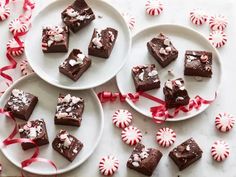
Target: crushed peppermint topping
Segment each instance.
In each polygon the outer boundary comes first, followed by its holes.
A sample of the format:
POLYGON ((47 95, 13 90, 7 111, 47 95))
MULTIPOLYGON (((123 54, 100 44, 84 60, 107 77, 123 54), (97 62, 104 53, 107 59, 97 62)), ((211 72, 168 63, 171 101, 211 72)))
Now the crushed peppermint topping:
POLYGON ((159 73, 155 70, 153 70, 147 74, 149 75, 147 76, 151 77, 155 76, 159 73))
POLYGON ((144 79, 144 72, 141 72, 138 77, 142 82, 144 79))
POLYGON ((165 44, 163 45, 169 46, 170 45, 170 41, 167 37, 167 39, 165 39, 163 43, 165 44))
POLYGON ((131 162, 134 167, 138 167, 140 166, 140 162, 145 159, 148 158, 149 154, 149 152, 150 150, 146 148, 144 148, 140 151, 142 152, 137 152, 133 154, 129 160, 130 162, 131 160, 131 162))

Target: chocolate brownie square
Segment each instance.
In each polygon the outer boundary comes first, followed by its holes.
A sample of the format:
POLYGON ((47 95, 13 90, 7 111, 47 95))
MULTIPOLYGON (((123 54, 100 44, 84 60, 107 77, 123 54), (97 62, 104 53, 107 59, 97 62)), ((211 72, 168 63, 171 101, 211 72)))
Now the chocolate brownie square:
POLYGON ((62 27, 58 26, 52 26, 50 27, 44 27, 42 33, 42 51, 45 53, 49 53, 64 52, 68 52, 69 44, 69 30, 67 26, 62 27))
POLYGON ((198 145, 193 138, 191 138, 189 139, 178 146, 172 150, 169 154, 170 158, 173 160, 178 167, 180 171, 186 168, 201 158, 202 156, 203 151, 201 149, 198 145))
POLYGON ((18 89, 13 89, 11 93, 10 97, 6 104, 4 108, 5 111, 8 111, 12 113, 13 115, 14 116, 20 119, 27 120, 29 119, 38 101, 38 98, 35 96, 31 94, 18 89))
POLYGON ((162 67, 166 67, 168 65, 178 57, 178 51, 174 46, 169 38, 165 35, 161 33, 156 37, 155 37, 150 41, 147 44, 148 51, 150 52, 150 53, 162 67))
POLYGON ((184 75, 194 76, 209 77, 213 76, 212 75, 212 52, 202 51, 191 51, 187 50, 185 54, 184 75))
POLYGON ((56 136, 52 144, 53 149, 57 151, 60 154, 71 162, 74 160, 79 153, 83 147, 83 143, 81 142, 75 137, 70 134, 65 130, 60 130, 60 131, 56 136))
POLYGON ((78 49, 73 49, 69 56, 68 57, 59 67, 59 72, 60 72, 68 77, 73 80, 76 81, 80 78, 83 74, 91 65, 91 59, 90 59, 86 56, 78 49))
POLYGON ((190 100, 190 98, 186 89, 185 90, 184 81, 182 78, 178 78, 180 79, 172 80, 168 80, 164 85, 163 91, 164 93, 166 105, 167 108, 176 108, 180 106, 188 105, 190 100))
POLYGON ((95 19, 95 16, 92 10, 84 0, 75 0, 73 4, 67 7, 61 14, 62 21, 69 27, 69 29, 75 33, 79 31, 81 29, 86 26, 95 19))
POLYGON ((55 116, 54 120, 56 125, 65 125, 78 126, 78 128, 81 124, 83 111, 84 111, 84 101, 82 98, 78 97, 72 96, 69 94, 66 95, 60 94, 58 100, 55 116))
POLYGON ((150 176, 152 175, 159 162, 162 157, 162 153, 159 150, 151 148, 146 148, 143 144, 139 143, 138 143, 134 149, 127 163, 127 167, 141 173, 145 175, 150 176))
MULTIPOLYGON (((49 143, 48 136, 47 132, 46 125, 43 119, 39 119, 37 120, 29 121, 26 123, 22 124, 18 126, 19 130, 20 138, 24 138, 32 140, 39 146, 45 145, 49 143)), ((35 146, 34 144, 30 143, 22 143, 21 145, 23 150, 28 150, 26 149, 34 148, 35 146)))
POLYGON ((136 89, 136 91, 147 91, 153 89, 160 88, 160 80, 158 74, 158 72, 156 68, 155 64, 151 64, 149 65, 142 65, 136 66, 132 68, 132 75, 136 89))
POLYGON ((96 56, 96 57, 109 58, 110 55, 112 51, 116 41, 118 35, 118 31, 112 28, 108 27, 108 28, 102 30, 96 29, 95 28, 89 45, 88 50, 89 55, 96 56))

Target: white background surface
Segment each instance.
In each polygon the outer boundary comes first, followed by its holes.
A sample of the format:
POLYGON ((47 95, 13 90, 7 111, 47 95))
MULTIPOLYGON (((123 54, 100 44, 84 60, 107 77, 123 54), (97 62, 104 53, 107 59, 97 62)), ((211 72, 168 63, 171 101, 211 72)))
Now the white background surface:
MULTIPOLYGON (((180 24, 192 27, 200 31, 207 37, 209 33, 208 25, 198 28, 190 24, 188 17, 188 13, 190 9, 198 7, 208 10, 212 14, 217 14, 221 13, 229 17, 229 25, 227 29, 227 33, 229 37, 229 41, 225 47, 219 50, 222 56, 223 70, 223 81, 219 96, 216 101, 207 111, 193 119, 186 121, 175 123, 169 123, 165 125, 175 129, 177 134, 177 139, 175 146, 191 136, 195 138, 204 151, 203 158, 191 167, 181 172, 180 173, 174 164, 167 155, 171 149, 161 149, 164 155, 153 176, 177 177, 179 175, 182 177, 208 177, 210 176, 219 177, 223 176, 228 177, 236 177, 236 171, 234 170, 236 163, 236 146, 235 142, 236 136, 236 127, 232 131, 226 134, 222 134, 215 130, 214 123, 215 115, 222 111, 231 113, 236 115, 235 104, 236 95, 235 94, 236 87, 235 66, 236 63, 234 54, 236 43, 235 33, 236 5, 233 0, 194 0, 190 1, 182 0, 166 0, 164 13, 158 17, 151 17, 145 14, 144 8, 145 0, 106 0, 112 3, 115 7, 121 11, 128 11, 136 17, 136 28, 134 32, 146 27, 156 24, 169 23, 180 24), (210 154, 210 148, 213 142, 218 139, 224 139, 230 144, 231 152, 229 159, 222 163, 217 163, 212 160, 210 154)), ((115 176, 124 177, 122 176, 139 177, 141 175, 126 168, 126 162, 132 149, 123 143, 120 138, 120 131, 111 124, 111 117, 114 111, 119 108, 124 108, 128 109, 133 113, 134 119, 133 125, 138 127, 142 130, 144 137, 142 142, 148 146, 158 147, 155 141, 154 136, 159 127, 165 126, 163 125, 154 125, 152 121, 145 117, 134 111, 126 104, 121 104, 117 102, 110 104, 108 103, 104 104, 105 118, 105 131, 99 146, 89 160, 80 167, 73 171, 62 176, 77 176, 90 177, 99 176, 98 169, 98 162, 103 155, 112 154, 116 155, 120 161, 119 171, 115 176), (144 133, 146 130, 147 134, 144 133)), ((5 21, 7 22, 0 23, 0 66, 7 65, 7 60, 4 55, 5 51, 5 45, 10 36, 7 26, 10 20, 5 21)), ((0 162, 3 166, 3 176, 13 176, 20 175, 20 170, 15 167, 0 153, 0 162)), ((95 89, 97 92, 102 90, 117 91, 117 88, 114 79, 108 83, 95 89)), ((45 0, 38 0, 36 11, 37 11, 51 1, 45 0)), ((11 74, 17 79, 21 74, 18 69, 11 74)), ((15 4, 12 10, 18 12, 20 1, 15 4)), ((11 18, 19 16, 17 14, 13 14, 11 18)))

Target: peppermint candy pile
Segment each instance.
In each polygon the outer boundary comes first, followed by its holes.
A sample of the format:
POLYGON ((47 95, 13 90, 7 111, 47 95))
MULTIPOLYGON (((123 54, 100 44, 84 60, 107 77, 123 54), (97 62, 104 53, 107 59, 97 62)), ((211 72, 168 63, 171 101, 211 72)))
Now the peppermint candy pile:
POLYGON ((215 119, 215 125, 218 130, 222 132, 227 132, 231 130, 234 126, 235 122, 235 117, 233 115, 226 113, 221 113, 217 115, 215 119))
POLYGON ((115 156, 109 155, 107 156, 102 158, 100 162, 99 163, 99 169, 101 174, 106 176, 110 176, 114 174, 118 169, 119 165, 119 161, 118 160, 115 156))
POLYGON ((174 143, 176 139, 176 133, 171 129, 167 127, 159 129, 157 133, 156 134, 156 140, 159 145, 163 147, 169 147, 174 144, 174 143))
POLYGON ((140 130, 137 127, 131 126, 127 127, 121 132, 121 137, 123 141, 124 142, 129 145, 132 146, 133 146, 140 142, 142 138, 142 134, 140 130))
POLYGON ((219 140, 215 142, 212 146, 211 150, 211 154, 214 160, 218 161, 219 162, 223 161, 228 158, 230 153, 229 150, 229 146, 227 142, 226 144, 226 142, 222 140, 219 140))
POLYGON ((119 128, 123 128, 121 129, 125 128, 131 124, 132 119, 132 115, 128 110, 120 109, 118 110, 114 113, 112 121, 114 125, 118 127, 119 128))
POLYGON ((164 6, 161 0, 147 0, 145 5, 146 9, 146 13, 152 16, 156 16, 161 14, 163 12, 164 6))

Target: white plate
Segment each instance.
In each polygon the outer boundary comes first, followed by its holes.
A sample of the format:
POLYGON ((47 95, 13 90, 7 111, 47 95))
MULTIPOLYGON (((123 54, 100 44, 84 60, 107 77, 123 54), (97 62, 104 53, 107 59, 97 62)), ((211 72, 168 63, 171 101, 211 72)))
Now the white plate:
POLYGON ((81 90, 96 87, 106 82, 115 76, 126 62, 131 46, 131 39, 130 32, 127 25, 119 12, 109 4, 101 0, 85 0, 94 11, 96 18, 92 23, 75 34, 71 32, 69 44, 69 53, 64 53, 44 54, 41 49, 42 27, 50 25, 62 25, 61 12, 75 0, 62 0, 60 1, 56 1, 52 3, 44 9, 34 18, 30 32, 27 34, 27 38, 25 44, 27 58, 34 71, 43 79, 49 83, 61 88, 76 90, 81 90), (58 66, 64 61, 71 51, 72 49, 77 48, 81 49, 83 53, 87 55, 88 47, 93 31, 95 27, 98 28, 112 27, 118 30, 118 37, 116 43, 109 59, 96 58, 91 56, 92 61, 92 65, 82 76, 79 80, 75 82, 59 72, 58 66), (98 15, 103 17, 98 19, 98 15))
MULTIPOLYGON (((118 87, 121 93, 135 92, 134 84, 132 79, 131 70, 132 67, 141 64, 149 64, 154 63, 157 67, 161 81, 161 88, 157 90, 148 91, 148 93, 159 98, 164 99, 163 90, 162 92, 163 85, 166 80, 176 78, 183 77, 185 81, 186 87, 191 98, 193 98, 198 95, 206 99, 210 99, 214 98, 214 94, 218 89, 221 82, 222 71, 221 67, 220 56, 216 49, 212 46, 206 38, 198 32, 187 27, 176 25, 164 24, 166 25, 161 25, 152 27, 145 29, 138 33, 133 37, 132 46, 130 57, 126 64, 118 74, 116 78, 117 80, 118 87), (184 69, 184 54, 186 50, 205 50, 213 52, 213 74, 212 78, 203 78, 203 81, 200 82, 195 80, 194 77, 186 76, 185 77, 183 73, 184 69), (159 33, 162 32, 171 38, 174 45, 179 51, 179 55, 178 59, 163 69, 157 62, 149 53, 145 44, 159 33), (168 69, 173 69, 176 76, 171 77, 168 73, 168 69)), ((141 97, 139 101, 135 104, 128 100, 127 101, 135 110, 146 116, 151 117, 150 108, 156 105, 154 102, 141 97)), ((177 121, 187 119, 195 116, 199 114, 205 110, 209 105, 202 105, 199 110, 193 110, 188 113, 183 113, 179 114, 176 118, 172 119, 168 119, 168 121, 177 121)))
MULTIPOLYGON (((77 167, 85 161, 92 154, 99 142, 102 134, 103 128, 103 112, 102 107, 94 91, 93 90, 77 91, 70 91, 57 88, 48 84, 42 80, 35 74, 34 74, 19 80, 9 88, 1 98, 0 103, 0 107, 4 106, 13 88, 18 88, 31 93, 39 97, 39 101, 32 115, 31 116, 30 120, 41 118, 45 120, 48 133, 49 139, 50 144, 46 145, 40 147, 40 157, 46 158, 51 160, 57 165, 58 169, 58 174, 63 173, 73 169, 77 167), (85 99, 85 107, 81 127, 64 126, 56 125, 54 123, 54 116, 58 97, 59 93, 71 93, 72 95, 79 96, 85 99), (57 133, 61 129, 66 129, 73 135, 83 142, 84 146, 83 148, 74 161, 71 163, 53 149, 51 144, 57 133)), ((3 153, 12 163, 18 167, 22 167, 21 166, 20 162, 31 156, 33 152, 33 150, 22 151, 20 144, 19 144, 1 148, 3 153)), ((37 174, 46 175, 51 175, 55 173, 55 169, 47 164, 39 163, 34 163, 24 169, 29 172, 37 174)), ((1 114, 0 123, 1 127, 0 132, 0 142, 9 135, 13 128, 13 124, 10 120, 5 118, 1 114)), ((17 120, 18 123, 22 123, 26 121, 17 120)))

